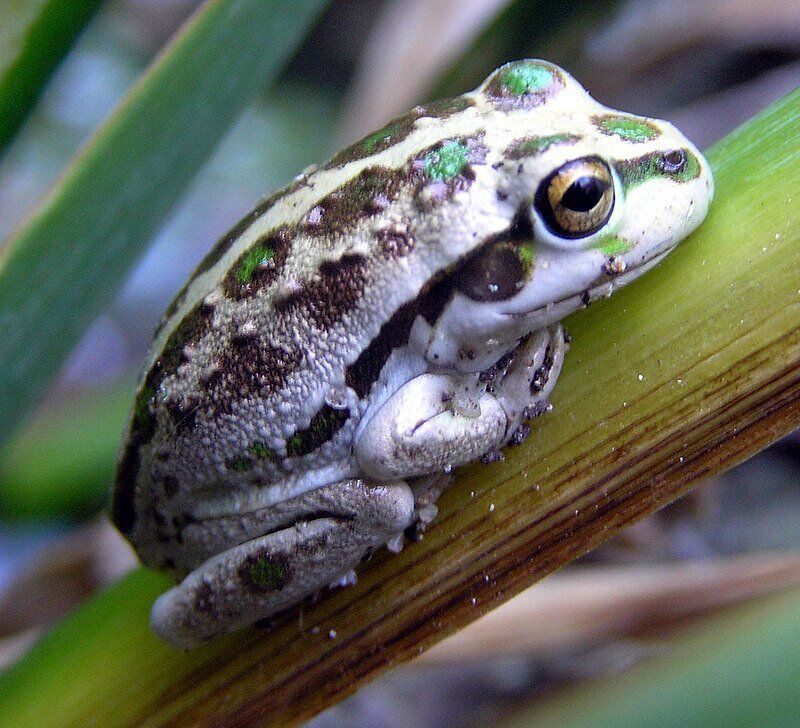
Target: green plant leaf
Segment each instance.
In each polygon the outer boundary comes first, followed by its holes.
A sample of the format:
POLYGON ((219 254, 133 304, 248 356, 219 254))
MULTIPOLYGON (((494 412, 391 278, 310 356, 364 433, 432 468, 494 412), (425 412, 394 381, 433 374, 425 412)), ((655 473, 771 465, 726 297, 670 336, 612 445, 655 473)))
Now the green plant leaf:
POLYGON ((28 0, 24 2, 18 0, 3 5, 0 27, 0 151, 8 143, 39 96, 48 78, 100 4, 101 0, 28 0))
POLYGON ((9 243, 0 262, 0 416, 0 445, 6 442, 16 426, 27 416, 89 323, 108 304, 132 264, 144 250, 159 223, 253 94, 273 79, 325 4, 324 0, 298 0, 290 4, 279 0, 208 0, 85 147, 38 210, 9 243))
POLYGON ((463 468, 439 500, 439 517, 423 538, 396 555, 378 554, 360 569, 358 583, 290 612, 268 628, 253 628, 185 653, 167 648, 147 631, 147 616, 152 598, 167 581, 141 569, 68 618, 0 680, 0 725, 59 725, 204 724, 246 725, 256 721, 283 726, 307 718, 353 691, 362 682, 432 644, 680 494, 700 480, 743 459, 796 426, 800 396, 800 332, 798 326, 800 251, 800 154, 796 131, 800 113, 800 90, 779 101, 709 151, 718 192, 707 221, 660 266, 609 299, 571 317, 567 323, 575 337, 553 397, 554 413, 537 421, 530 438, 493 466, 463 468))
POLYGON ((0 454, 0 518, 11 520, 61 518, 78 518, 95 512, 107 504, 109 484, 113 482, 116 453, 121 433, 129 414, 135 385, 130 381, 111 384, 87 394, 77 393, 50 407, 30 423, 0 454))

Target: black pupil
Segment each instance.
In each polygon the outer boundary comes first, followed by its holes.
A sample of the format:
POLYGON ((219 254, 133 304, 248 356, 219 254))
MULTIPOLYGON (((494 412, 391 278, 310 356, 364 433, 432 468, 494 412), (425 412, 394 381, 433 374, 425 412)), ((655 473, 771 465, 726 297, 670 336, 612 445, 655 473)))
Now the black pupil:
POLYGON ((593 209, 601 199, 608 186, 608 183, 594 176, 586 175, 580 177, 573 182, 561 198, 561 205, 576 212, 587 212, 593 209))

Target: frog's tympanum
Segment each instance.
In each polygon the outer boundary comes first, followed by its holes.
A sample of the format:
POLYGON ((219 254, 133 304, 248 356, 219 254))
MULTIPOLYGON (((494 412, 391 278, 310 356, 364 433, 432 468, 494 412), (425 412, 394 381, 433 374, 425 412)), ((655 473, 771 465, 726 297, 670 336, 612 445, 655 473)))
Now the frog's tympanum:
POLYGON ((543 61, 527 60, 502 66, 476 90, 454 99, 418 107, 293 181, 261 204, 215 246, 177 296, 158 329, 121 452, 113 501, 113 520, 146 565, 169 572, 180 582, 154 602, 151 618, 153 629, 168 642, 185 647, 266 618, 335 583, 346 583, 365 556, 384 544, 395 550, 436 515, 435 501, 451 469, 468 462, 501 458, 500 448, 524 440, 533 418, 546 411, 567 347, 559 321, 566 315, 629 282, 657 264, 704 219, 712 196, 712 176, 700 152, 669 123, 618 112, 598 104, 564 70, 543 61))

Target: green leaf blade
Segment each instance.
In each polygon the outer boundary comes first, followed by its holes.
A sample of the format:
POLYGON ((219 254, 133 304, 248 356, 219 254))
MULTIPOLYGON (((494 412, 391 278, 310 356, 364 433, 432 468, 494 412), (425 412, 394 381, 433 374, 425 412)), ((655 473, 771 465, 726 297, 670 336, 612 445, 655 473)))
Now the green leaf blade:
POLYGON ((100 4, 101 0, 40 0, 32 2, 13 2, 3 7, 3 21, 0 25, 0 151, 4 148, 13 136, 38 98, 51 74, 100 4))

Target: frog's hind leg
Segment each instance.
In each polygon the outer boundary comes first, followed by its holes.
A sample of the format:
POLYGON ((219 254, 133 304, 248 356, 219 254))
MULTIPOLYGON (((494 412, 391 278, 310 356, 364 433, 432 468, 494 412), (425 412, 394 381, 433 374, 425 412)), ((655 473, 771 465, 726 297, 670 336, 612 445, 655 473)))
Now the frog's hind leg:
POLYGON ((248 625, 288 608, 313 593, 345 577, 370 551, 395 538, 413 523, 414 495, 405 482, 375 484, 359 480, 349 480, 316 489, 297 499, 298 507, 289 526, 242 543, 209 558, 194 570, 179 584, 158 598, 151 609, 151 624, 155 632, 166 641, 180 647, 189 648, 205 640, 248 625))

